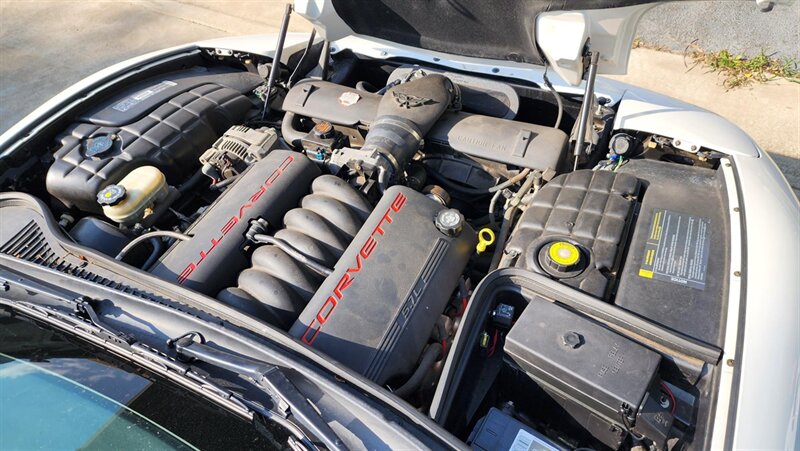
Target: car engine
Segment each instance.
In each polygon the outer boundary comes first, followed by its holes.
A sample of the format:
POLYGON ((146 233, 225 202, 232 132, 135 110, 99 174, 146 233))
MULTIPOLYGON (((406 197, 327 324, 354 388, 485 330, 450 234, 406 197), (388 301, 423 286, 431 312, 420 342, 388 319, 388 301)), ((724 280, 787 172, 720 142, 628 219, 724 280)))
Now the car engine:
MULTIPOLYGON (((543 449, 675 449, 704 448, 693 436, 710 422, 708 392, 716 381, 727 287, 729 247, 724 178, 719 171, 719 156, 705 149, 685 152, 669 137, 613 128, 614 105, 591 103, 592 151, 572 161, 580 99, 564 98, 563 120, 553 126, 556 104, 545 86, 339 52, 330 57, 327 78, 308 70, 265 91, 270 59, 247 55, 216 55, 210 50, 179 68, 153 73, 108 96, 56 130, 35 157, 47 165, 20 165, 1 180, 6 189, 31 193, 43 202, 72 244, 209 297, 280 330, 406 400, 477 449, 508 447, 505 429, 521 430, 543 449)), ((5 214, 0 240, 1 254, 49 265, 32 250, 35 226, 22 214, 13 221, 5 214)))

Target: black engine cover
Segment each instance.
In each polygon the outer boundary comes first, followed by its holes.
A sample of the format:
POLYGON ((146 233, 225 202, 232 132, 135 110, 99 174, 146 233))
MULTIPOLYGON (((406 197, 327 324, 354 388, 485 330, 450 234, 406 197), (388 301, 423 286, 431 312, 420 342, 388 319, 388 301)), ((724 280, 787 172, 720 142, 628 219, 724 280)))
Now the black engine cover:
POLYGON ((252 219, 262 217, 272 224, 279 224, 285 213, 296 205, 301 197, 307 193, 315 177, 319 175, 318 167, 302 154, 284 150, 273 150, 269 155, 255 163, 234 182, 195 222, 186 232, 193 237, 189 240, 177 242, 164 254, 159 262, 150 272, 163 279, 177 283, 206 294, 214 295, 221 289, 233 284, 237 275, 249 264, 249 259, 243 249, 245 234, 252 219))
POLYGON ((54 162, 47 172, 46 184, 48 192, 67 206, 90 212, 101 212, 95 196, 105 186, 116 183, 136 167, 147 165, 157 166, 166 176, 169 184, 177 185, 197 169, 197 159, 223 132, 243 119, 253 106, 244 94, 261 82, 259 77, 245 72, 211 71, 198 68, 166 75, 135 85, 103 103, 68 127, 59 138, 60 146, 54 153, 54 162))
POLYGON ((411 372, 428 340, 435 323, 444 309, 476 244, 476 234, 467 224, 455 238, 448 236, 438 230, 434 223, 435 215, 446 207, 407 187, 395 186, 388 189, 329 277, 325 281, 290 330, 290 334, 298 338, 304 343, 318 349, 381 385, 393 377, 406 375, 411 372))

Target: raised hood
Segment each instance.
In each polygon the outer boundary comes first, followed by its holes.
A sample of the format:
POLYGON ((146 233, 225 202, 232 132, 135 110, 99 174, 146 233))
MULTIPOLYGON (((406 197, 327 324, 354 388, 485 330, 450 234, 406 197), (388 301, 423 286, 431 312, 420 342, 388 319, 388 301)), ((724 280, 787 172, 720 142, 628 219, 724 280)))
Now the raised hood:
POLYGON ((353 35, 375 38, 407 46, 457 55, 541 65, 547 60, 566 81, 575 84, 580 82, 580 75, 571 75, 559 69, 560 61, 568 70, 579 71, 574 60, 578 60, 588 38, 593 50, 600 52, 599 73, 616 74, 625 72, 636 25, 646 10, 659 3, 654 0, 349 0, 295 0, 295 10, 312 22, 324 38, 332 41, 353 35))
POLYGON ((562 79, 575 86, 580 83, 584 70, 582 55, 588 41, 593 52, 599 52, 598 72, 605 74, 625 74, 638 20, 646 11, 661 2, 654 0, 295 0, 295 10, 312 22, 323 37, 332 41, 354 35, 373 38, 406 46, 456 55, 542 65, 547 60, 562 79))

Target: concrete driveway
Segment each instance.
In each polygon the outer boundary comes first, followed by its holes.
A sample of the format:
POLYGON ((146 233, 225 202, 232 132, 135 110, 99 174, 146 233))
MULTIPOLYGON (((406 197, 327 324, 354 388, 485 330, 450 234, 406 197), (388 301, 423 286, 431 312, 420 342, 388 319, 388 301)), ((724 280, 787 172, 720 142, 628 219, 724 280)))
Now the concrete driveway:
MULTIPOLYGON (((125 59, 154 50, 193 41, 224 36, 277 32, 285 1, 254 0, 250 1, 146 0, 114 1, 0 0, 0 133, 58 92, 95 71, 125 59)), ((638 48, 633 54, 628 76, 616 78, 684 100, 715 112, 731 120, 748 132, 763 147, 770 151, 795 189, 800 193, 800 84, 774 83, 728 92, 722 88, 716 76, 697 69, 687 73, 680 56, 638 48)), ((310 25, 297 15, 293 15, 290 31, 310 31, 310 25)))
MULTIPOLYGON (((285 1, 78 1, 0 0, 0 131, 4 130, 58 92, 98 70, 123 60, 155 50, 199 40, 225 36, 270 33, 278 30, 285 1)), ((308 31, 312 27, 300 17, 294 14, 290 31, 308 31)))

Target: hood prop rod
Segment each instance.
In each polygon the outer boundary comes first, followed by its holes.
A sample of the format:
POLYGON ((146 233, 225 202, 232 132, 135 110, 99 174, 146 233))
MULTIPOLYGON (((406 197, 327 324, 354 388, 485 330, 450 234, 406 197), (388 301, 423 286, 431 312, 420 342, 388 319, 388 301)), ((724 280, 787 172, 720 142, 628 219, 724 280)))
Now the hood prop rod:
POLYGON ((597 71, 597 67, 599 56, 598 51, 593 51, 588 54, 590 59, 587 78, 582 106, 580 114, 578 129, 574 150, 574 166, 573 170, 577 170, 578 163, 580 156, 584 151, 587 130, 590 125, 589 123, 590 119, 594 96, 594 88, 597 71))
POLYGON ((270 110, 269 104, 276 78, 280 72, 281 60, 283 48, 285 43, 285 39, 288 31, 288 27, 291 14, 293 8, 291 4, 287 2, 281 24, 276 48, 266 87, 265 99, 261 117, 261 121, 265 120, 270 110))

